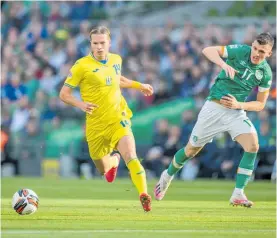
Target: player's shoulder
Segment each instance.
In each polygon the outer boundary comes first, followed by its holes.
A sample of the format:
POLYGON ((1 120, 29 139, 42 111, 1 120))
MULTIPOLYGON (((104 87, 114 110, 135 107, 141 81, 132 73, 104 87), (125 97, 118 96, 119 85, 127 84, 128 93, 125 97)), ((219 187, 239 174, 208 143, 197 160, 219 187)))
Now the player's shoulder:
POLYGON ((249 51, 251 50, 251 47, 249 45, 239 44, 232 44, 234 45, 229 45, 227 46, 231 49, 235 49, 249 51))
POLYGON ((113 60, 117 60, 122 61, 122 57, 118 54, 113 53, 109 53, 109 58, 113 60))
POLYGON ((228 58, 239 59, 244 59, 248 58, 250 53, 251 53, 251 47, 247 45, 241 44, 234 44, 232 45, 227 45, 226 49, 227 49, 228 58))
POLYGON ((76 69, 74 70, 81 70, 85 69, 87 64, 90 63, 90 64, 94 62, 91 62, 91 56, 87 55, 88 56, 85 56, 76 60, 72 67, 76 69))
POLYGON ((79 60, 76 60, 75 64, 83 64, 89 62, 87 61, 91 61, 91 56, 89 55, 87 55, 83 57, 78 59, 79 60))
POLYGON ((249 45, 241 44, 231 44, 226 46, 230 49, 235 49, 243 51, 251 51, 251 47, 249 45))
POLYGON ((227 45, 227 46, 232 49, 243 48, 247 49, 248 48, 252 48, 248 45, 244 44, 231 44, 227 45))
POLYGON ((263 69, 267 75, 272 75, 272 71, 271 67, 267 61, 265 60, 262 66, 263 69))

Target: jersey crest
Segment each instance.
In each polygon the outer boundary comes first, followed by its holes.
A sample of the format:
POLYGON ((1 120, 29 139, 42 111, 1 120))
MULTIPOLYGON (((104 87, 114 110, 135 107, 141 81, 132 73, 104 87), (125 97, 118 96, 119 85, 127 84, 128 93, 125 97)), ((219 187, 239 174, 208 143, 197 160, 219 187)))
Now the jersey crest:
POLYGON ((261 80, 263 77, 263 71, 259 70, 256 70, 255 75, 258 80, 261 80))

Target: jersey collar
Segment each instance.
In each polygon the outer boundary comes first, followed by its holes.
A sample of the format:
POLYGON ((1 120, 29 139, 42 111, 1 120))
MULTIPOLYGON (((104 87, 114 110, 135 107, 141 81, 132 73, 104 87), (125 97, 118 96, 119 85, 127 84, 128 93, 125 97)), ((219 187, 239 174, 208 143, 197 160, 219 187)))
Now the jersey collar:
POLYGON ((107 65, 109 58, 109 54, 107 55, 106 62, 103 62, 96 59, 92 53, 90 53, 90 55, 92 58, 94 60, 99 63, 103 65, 107 65))

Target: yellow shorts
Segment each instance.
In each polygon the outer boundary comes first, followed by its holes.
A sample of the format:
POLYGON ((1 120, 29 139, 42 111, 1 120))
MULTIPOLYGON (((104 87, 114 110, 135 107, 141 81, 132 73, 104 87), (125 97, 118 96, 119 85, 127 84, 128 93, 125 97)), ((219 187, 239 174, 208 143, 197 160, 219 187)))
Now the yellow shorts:
POLYGON ((108 126, 105 130, 101 131, 94 131, 90 132, 90 135, 93 135, 88 142, 88 144, 90 156, 93 160, 97 160, 101 159, 106 155, 110 154, 114 149, 116 149, 118 141, 123 137, 129 135, 134 135, 132 134, 131 125, 131 121, 127 118, 126 118, 121 121, 112 124, 108 126))

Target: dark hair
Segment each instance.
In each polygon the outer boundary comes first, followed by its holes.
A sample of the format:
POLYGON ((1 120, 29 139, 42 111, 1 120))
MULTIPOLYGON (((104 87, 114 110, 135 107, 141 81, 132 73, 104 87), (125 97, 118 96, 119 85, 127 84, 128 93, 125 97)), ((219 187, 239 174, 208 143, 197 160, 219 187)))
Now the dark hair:
POLYGON ((268 44, 272 46, 273 48, 274 44, 274 39, 272 35, 268 32, 263 33, 259 34, 256 38, 257 42, 261 45, 265 45, 268 44))
POLYGON ((110 34, 110 32, 108 28, 104 26, 99 26, 91 30, 91 31, 89 35, 91 40, 91 35, 96 34, 104 34, 108 35, 109 39, 111 37, 110 34))

